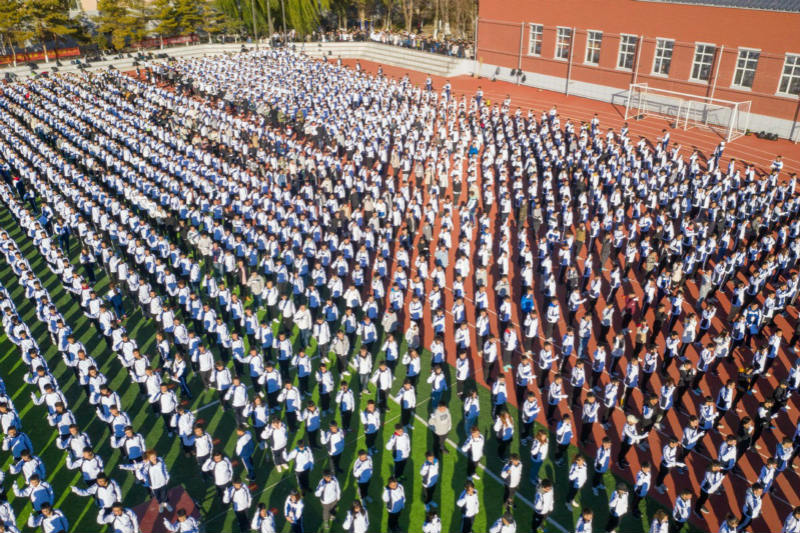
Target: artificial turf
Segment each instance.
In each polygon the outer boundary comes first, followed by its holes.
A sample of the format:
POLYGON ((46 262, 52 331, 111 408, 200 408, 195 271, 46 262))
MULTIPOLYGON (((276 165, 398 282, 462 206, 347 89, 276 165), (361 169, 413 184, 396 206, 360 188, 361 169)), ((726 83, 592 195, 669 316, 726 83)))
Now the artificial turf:
MULTIPOLYGON (((171 470, 171 486, 181 485, 199 505, 207 532, 237 531, 233 512, 217 498, 212 484, 204 482, 194 459, 183 456, 178 436, 170 439, 162 422, 137 395, 138 388, 78 307, 62 288, 59 279, 49 271, 44 260, 4 205, 0 210, 0 226, 10 233, 75 333, 94 357, 109 381, 109 386, 120 394, 123 408, 130 415, 135 430, 142 433, 149 447, 157 450, 171 470)), ((46 406, 35 406, 28 400, 34 387, 23 383, 26 367, 16 346, 3 335, 0 371, 35 449, 47 467, 47 480, 55 490, 55 505, 65 513, 73 531, 98 531, 104 528, 96 523, 97 509, 92 499, 74 495, 68 487, 83 484, 79 471, 66 469, 66 453, 55 446, 57 432, 46 423, 46 406)), ((90 435, 96 452, 106 463, 105 471, 120 484, 125 506, 134 507, 146 501, 150 495, 131 473, 119 469, 120 452, 112 448, 106 424, 98 419, 72 372, 68 370, 49 338, 45 325, 36 319, 34 303, 26 298, 12 270, 4 262, 0 267, 0 282, 8 289, 23 320, 29 325, 82 430, 90 435)), ((502 467, 490 425, 490 391, 478 385, 481 407, 480 429, 487 438, 485 468, 496 476, 479 470, 481 478, 475 482, 482 503, 474 524, 474 532, 485 532, 502 513, 503 488, 497 477, 502 467)), ((407 502, 400 524, 405 531, 421 531, 425 516, 419 471, 428 450, 433 448, 433 437, 422 420, 416 420, 412 441, 412 454, 406 467, 404 484, 407 502)), ((221 411, 216 391, 206 389, 193 374, 188 381, 193 395, 190 405, 220 448, 235 462, 235 422, 232 414, 221 411)), ((465 484, 466 458, 451 447, 443 456, 436 498, 444 532, 461 531, 461 513, 455 503, 465 484)), ((375 469, 370 490, 373 501, 368 504, 371 531, 387 531, 386 514, 380 498, 384 483, 392 473, 392 455, 384 447, 400 417, 400 407, 390 400, 378 445, 379 451, 373 458, 375 469)), ((254 502, 263 502, 280 510, 289 491, 296 486, 293 471, 275 472, 266 452, 256 451, 254 458, 258 477, 251 487, 254 502)), ((350 501, 357 497, 357 486, 350 470, 358 450, 364 447, 364 438, 356 412, 340 466, 346 471, 339 476, 343 495, 332 531, 339 531, 350 501)), ((569 461, 561 467, 547 460, 539 475, 555 481, 556 504, 546 531, 573 531, 579 508, 571 512, 564 507, 569 461)), ((129 314, 125 325, 131 337, 136 339, 142 352, 158 364, 155 347, 155 326, 131 301, 125 301, 129 314)), ((587 481, 576 501, 595 510, 594 530, 602 530, 608 515, 608 498, 619 480, 606 473, 604 483, 607 488, 595 497, 587 481)), ((642 502, 643 517, 637 520, 628 512, 617 530, 627 532, 649 531, 649 518, 661 505, 649 498, 642 502)), ((430 353, 422 351, 422 375, 417 390, 417 416, 428 418, 430 388, 424 378, 429 368, 430 353)), ((459 445, 465 438, 460 401, 452 389, 447 397, 454 422, 449 439, 459 445)), ((321 531, 321 508, 317 498, 310 494, 305 498, 304 530, 321 531)), ((515 437, 510 451, 520 453, 526 467, 518 494, 531 503, 536 493, 527 480, 528 448, 521 449, 515 437)), ((533 510, 519 498, 513 513, 520 531, 528 531, 533 510)), ((6 492, 21 525, 33 508, 28 501, 16 499, 10 489, 6 492)), ((375 395, 374 387, 359 392, 358 375, 352 374, 351 383, 361 410, 375 395)), ((314 488, 328 458, 318 450, 311 481, 314 488)), ((101 296, 107 291, 108 279, 100 269, 95 291, 101 296)), ((69 256, 76 265, 80 246, 73 241, 69 256)), ((393 392, 402 385, 403 368, 397 368, 393 392)), ((6 470, 13 458, 4 452, 2 469, 6 470)), ((453 368, 447 368, 448 383, 455 387, 453 368)), ((279 513, 278 530, 290 530, 279 513)), ((570 461, 579 450, 573 445, 569 450, 570 461)), ((304 437, 302 428, 289 439, 304 437)), ((236 465, 236 471, 243 474, 242 465, 236 465)), ((555 445, 551 434, 551 457, 555 445)), ((514 420, 517 412, 509 405, 514 420)), ((320 358, 314 357, 315 370, 320 358)), ((314 340, 310 352, 315 355, 314 340)), ((579 410, 572 417, 580 419, 579 410)), ((690 526, 687 531, 700 531, 690 526)))

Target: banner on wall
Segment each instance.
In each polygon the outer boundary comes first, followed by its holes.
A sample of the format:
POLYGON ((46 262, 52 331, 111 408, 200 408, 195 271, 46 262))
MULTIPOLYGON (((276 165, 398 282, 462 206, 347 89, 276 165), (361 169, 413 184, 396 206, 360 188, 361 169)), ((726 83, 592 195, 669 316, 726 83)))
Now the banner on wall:
MULTIPOLYGON (((77 47, 64 48, 48 50, 48 58, 52 61, 58 59, 71 58, 80 56, 82 51, 77 47)), ((37 62, 45 60, 44 52, 38 51, 27 53, 17 53, 16 58, 17 64, 21 64, 29 62, 37 62)), ((13 64, 14 56, 10 54, 0 56, 0 65, 6 65, 13 64)))

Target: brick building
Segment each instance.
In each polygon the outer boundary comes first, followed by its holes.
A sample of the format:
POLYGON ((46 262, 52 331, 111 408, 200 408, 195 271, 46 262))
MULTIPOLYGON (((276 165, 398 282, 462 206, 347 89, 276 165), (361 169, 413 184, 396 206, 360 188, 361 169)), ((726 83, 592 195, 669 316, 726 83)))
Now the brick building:
POLYGON ((750 129, 770 131, 789 138, 800 139, 800 0, 506 0, 480 2, 476 58, 482 75, 521 82, 536 87, 624 104, 630 83, 646 83, 651 87, 738 102, 751 100, 750 129), (521 69, 521 75, 511 76, 512 70, 521 69))

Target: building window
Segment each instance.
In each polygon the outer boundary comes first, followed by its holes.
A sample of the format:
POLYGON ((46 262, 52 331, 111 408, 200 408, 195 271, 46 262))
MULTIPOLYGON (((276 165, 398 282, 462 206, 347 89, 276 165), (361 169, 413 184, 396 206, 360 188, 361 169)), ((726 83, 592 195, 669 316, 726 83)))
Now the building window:
POLYGON ((632 69, 634 62, 638 38, 632 35, 621 35, 617 67, 624 69, 632 69))
POLYGON ((800 55, 792 54, 787 54, 785 60, 783 71, 780 82, 778 92, 782 94, 800 96, 800 55))
POLYGON ((529 24, 529 42, 528 55, 537 56, 541 55, 541 51, 543 30, 543 26, 538 24, 529 24))
POLYGON ((701 81, 706 82, 710 80, 711 74, 711 69, 713 64, 715 52, 715 46, 707 44, 697 44, 695 50, 690 79, 694 81, 701 81))
POLYGON ((657 39, 653 67, 653 74, 668 76, 669 74, 674 45, 674 41, 667 39, 657 39))
POLYGON ((753 82, 760 54, 758 50, 741 49, 739 51, 737 63, 733 79, 733 87, 752 89, 753 82))
POLYGON ((599 64, 601 44, 602 40, 602 32, 598 31, 589 31, 587 36, 586 53, 585 62, 591 64, 599 64))
POLYGON ((557 31, 555 53, 555 58, 565 60, 569 58, 572 35, 572 30, 569 28, 558 27, 557 31))

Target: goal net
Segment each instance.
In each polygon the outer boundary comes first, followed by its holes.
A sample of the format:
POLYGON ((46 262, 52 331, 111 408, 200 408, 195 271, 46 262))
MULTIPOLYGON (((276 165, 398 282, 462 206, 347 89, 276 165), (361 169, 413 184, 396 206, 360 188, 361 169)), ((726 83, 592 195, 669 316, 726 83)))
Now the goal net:
POLYGON ((695 127, 704 127, 712 130, 728 142, 744 135, 748 129, 751 101, 738 102, 683 93, 650 87, 647 83, 630 84, 626 102, 625 119, 643 119, 647 117, 659 117, 668 120, 674 128, 686 130, 695 127))

